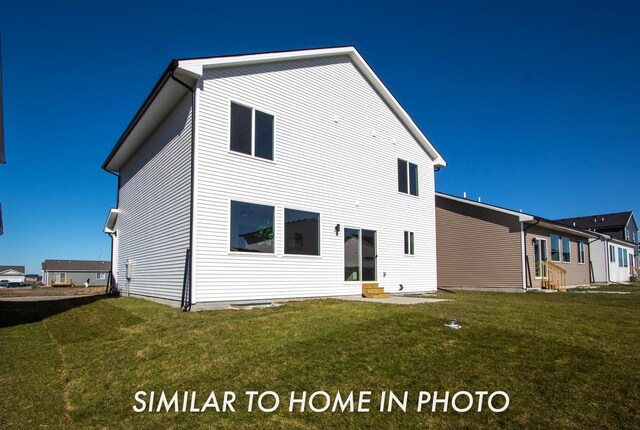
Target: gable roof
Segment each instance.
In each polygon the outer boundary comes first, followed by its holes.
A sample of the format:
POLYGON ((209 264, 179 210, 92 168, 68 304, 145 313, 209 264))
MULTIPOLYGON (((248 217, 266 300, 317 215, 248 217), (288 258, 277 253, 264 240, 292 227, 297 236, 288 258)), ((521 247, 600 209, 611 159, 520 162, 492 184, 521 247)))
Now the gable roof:
POLYGON ((225 56, 193 58, 173 60, 169 65, 103 164, 103 169, 114 172, 119 170, 181 98, 187 94, 203 74, 205 68, 242 66, 266 63, 338 56, 346 56, 375 90, 402 123, 434 161, 434 167, 446 167, 446 162, 424 134, 414 122, 383 83, 353 46, 338 47, 225 56), (187 88, 184 83, 192 87, 187 88))
POLYGON ((585 229, 597 229, 622 227, 625 228, 629 220, 634 214, 630 211, 622 212, 578 217, 559 219, 555 221, 569 226, 573 226, 585 229))
POLYGON ((25 266, 13 265, 1 265, 0 268, 0 273, 2 273, 11 270, 18 272, 20 272, 20 274, 24 274, 25 272, 25 266))
POLYGON ((45 271, 64 271, 71 272, 78 271, 101 272, 108 272, 111 268, 111 262, 109 261, 76 260, 45 260, 42 264, 42 269, 45 271))
POLYGON ((530 214, 517 211, 472 200, 466 198, 462 198, 439 192, 436 192, 436 197, 440 197, 474 206, 480 207, 491 210, 508 214, 517 217, 519 221, 532 226, 537 225, 548 229, 572 234, 583 237, 594 238, 598 238, 597 234, 579 228, 571 227, 565 225, 545 218, 530 214))

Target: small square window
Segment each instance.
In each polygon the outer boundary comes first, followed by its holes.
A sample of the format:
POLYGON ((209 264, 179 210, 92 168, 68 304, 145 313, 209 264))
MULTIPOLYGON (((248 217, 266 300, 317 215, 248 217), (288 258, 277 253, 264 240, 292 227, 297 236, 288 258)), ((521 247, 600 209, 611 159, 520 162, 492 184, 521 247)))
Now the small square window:
POLYGON ((274 160, 274 116, 240 104, 231 102, 230 119, 230 150, 264 159, 274 160))

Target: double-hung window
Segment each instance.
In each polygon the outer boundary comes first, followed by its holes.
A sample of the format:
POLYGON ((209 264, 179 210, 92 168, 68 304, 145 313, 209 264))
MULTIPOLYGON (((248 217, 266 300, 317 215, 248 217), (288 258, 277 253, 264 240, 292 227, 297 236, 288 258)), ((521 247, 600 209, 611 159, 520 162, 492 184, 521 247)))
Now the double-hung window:
POLYGON ((414 232, 406 231, 404 231, 404 254, 407 255, 414 255, 415 253, 414 236, 414 232))
POLYGON ((415 196, 419 196, 418 183, 418 167, 417 165, 401 159, 398 159, 398 191, 402 193, 410 194, 415 196))
POLYGON ((274 160, 274 116, 250 107, 245 106, 231 101, 230 118, 230 150, 237 152, 269 160, 274 160))

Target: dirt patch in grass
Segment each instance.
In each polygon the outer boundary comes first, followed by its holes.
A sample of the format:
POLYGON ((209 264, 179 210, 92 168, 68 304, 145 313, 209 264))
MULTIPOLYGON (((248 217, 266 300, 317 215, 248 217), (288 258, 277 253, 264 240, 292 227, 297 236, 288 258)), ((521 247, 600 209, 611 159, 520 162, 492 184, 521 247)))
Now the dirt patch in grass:
POLYGON ((100 294, 105 294, 106 286, 91 286, 86 288, 82 287, 36 287, 0 288, 0 298, 7 297, 19 297, 62 296, 82 296, 100 294))

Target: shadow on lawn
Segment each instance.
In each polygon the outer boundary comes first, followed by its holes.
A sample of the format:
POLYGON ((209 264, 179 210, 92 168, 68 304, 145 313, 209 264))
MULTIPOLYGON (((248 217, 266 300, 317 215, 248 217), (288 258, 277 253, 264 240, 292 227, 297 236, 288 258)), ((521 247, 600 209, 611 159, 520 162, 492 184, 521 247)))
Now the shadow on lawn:
POLYGON ((0 301, 0 327, 7 327, 36 322, 74 308, 89 304, 101 300, 115 297, 114 295, 103 294, 99 295, 66 297, 54 300, 24 301, 10 301, 6 300, 0 301))

